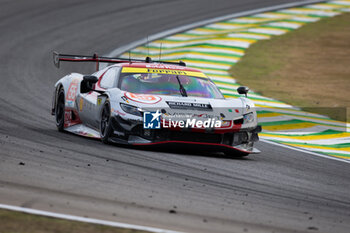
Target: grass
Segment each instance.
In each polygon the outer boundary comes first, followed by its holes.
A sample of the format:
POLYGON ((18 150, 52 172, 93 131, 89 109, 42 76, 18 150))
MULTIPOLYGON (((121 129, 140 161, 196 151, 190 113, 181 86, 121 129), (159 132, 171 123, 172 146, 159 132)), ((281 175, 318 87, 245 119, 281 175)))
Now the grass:
POLYGON ((96 224, 85 223, 74 221, 60 219, 29 214, 14 211, 4 210, 0 209, 0 232, 3 233, 68 233, 66 232, 73 233, 135 233, 146 233, 146 231, 142 231, 129 229, 119 228, 107 226, 96 224))
POLYGON ((246 55, 235 65, 231 68, 230 73, 237 79, 240 84, 245 85, 264 96, 270 97, 293 105, 298 106, 307 111, 323 114, 337 120, 345 121, 350 119, 350 113, 349 109, 350 103, 350 13, 345 13, 338 16, 323 19, 317 22, 305 25, 298 29, 280 36, 276 36, 269 40, 260 41, 253 45, 246 51, 246 55))

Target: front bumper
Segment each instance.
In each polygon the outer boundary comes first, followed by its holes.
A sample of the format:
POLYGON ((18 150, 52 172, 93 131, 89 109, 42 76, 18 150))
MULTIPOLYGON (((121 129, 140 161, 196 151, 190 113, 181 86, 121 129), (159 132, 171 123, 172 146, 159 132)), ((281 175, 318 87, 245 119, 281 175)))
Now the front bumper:
POLYGON ((258 133, 261 132, 261 126, 257 126, 256 128, 241 130, 233 132, 219 133, 209 132, 197 132, 193 129, 149 129, 143 129, 143 122, 139 121, 129 121, 124 119, 119 116, 112 117, 113 134, 110 139, 112 142, 124 144, 149 146, 156 145, 176 144, 191 145, 197 145, 202 147, 209 148, 219 151, 235 150, 246 153, 259 153, 260 151, 253 147, 254 142, 259 141, 258 133))

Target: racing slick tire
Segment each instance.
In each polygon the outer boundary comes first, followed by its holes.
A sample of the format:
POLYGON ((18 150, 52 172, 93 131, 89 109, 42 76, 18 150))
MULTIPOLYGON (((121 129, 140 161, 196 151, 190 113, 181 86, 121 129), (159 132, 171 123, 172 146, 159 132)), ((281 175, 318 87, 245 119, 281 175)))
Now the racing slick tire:
POLYGON ((64 131, 65 111, 65 98, 64 89, 62 88, 61 87, 59 91, 55 108, 55 114, 56 124, 58 131, 62 132, 64 131))
POLYGON ((107 100, 104 105, 101 112, 100 132, 101 141, 106 144, 110 143, 109 142, 109 138, 112 133, 113 129, 111 119, 111 110, 109 101, 107 100))

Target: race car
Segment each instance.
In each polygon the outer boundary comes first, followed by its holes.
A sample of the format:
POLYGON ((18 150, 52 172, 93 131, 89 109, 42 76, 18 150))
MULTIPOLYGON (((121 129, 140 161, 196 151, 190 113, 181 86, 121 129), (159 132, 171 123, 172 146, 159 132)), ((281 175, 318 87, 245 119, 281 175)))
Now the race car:
POLYGON ((237 92, 245 96, 234 99, 226 99, 212 80, 198 69, 186 67, 184 62, 177 62, 153 61, 148 56, 145 60, 135 59, 126 59, 92 56, 61 54, 54 52, 53 56, 55 65, 59 68, 62 61, 71 62, 95 62, 97 71, 89 76, 78 73, 71 73, 60 79, 55 85, 51 112, 55 117, 57 127, 59 131, 66 131, 83 136, 101 139, 105 143, 149 146, 174 144, 197 146, 214 150, 232 156, 245 156, 251 153, 259 153, 260 151, 252 146, 258 139, 258 133, 262 131, 257 122, 257 116, 253 102, 247 98, 248 87, 238 87, 237 92), (99 69, 100 63, 107 64, 104 68, 99 69))

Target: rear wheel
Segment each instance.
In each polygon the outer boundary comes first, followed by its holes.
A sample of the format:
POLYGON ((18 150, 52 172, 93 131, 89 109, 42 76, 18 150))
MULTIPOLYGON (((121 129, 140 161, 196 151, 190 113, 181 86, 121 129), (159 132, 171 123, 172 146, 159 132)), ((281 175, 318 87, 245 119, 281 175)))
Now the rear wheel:
POLYGON ((105 103, 101 113, 100 132, 101 139, 103 143, 108 144, 109 142, 109 138, 112 132, 111 117, 110 104, 108 100, 105 103))
POLYGON ((65 97, 63 88, 61 88, 58 93, 58 96, 56 104, 55 111, 56 124, 58 131, 63 132, 61 131, 65 131, 64 130, 65 105, 65 97))

